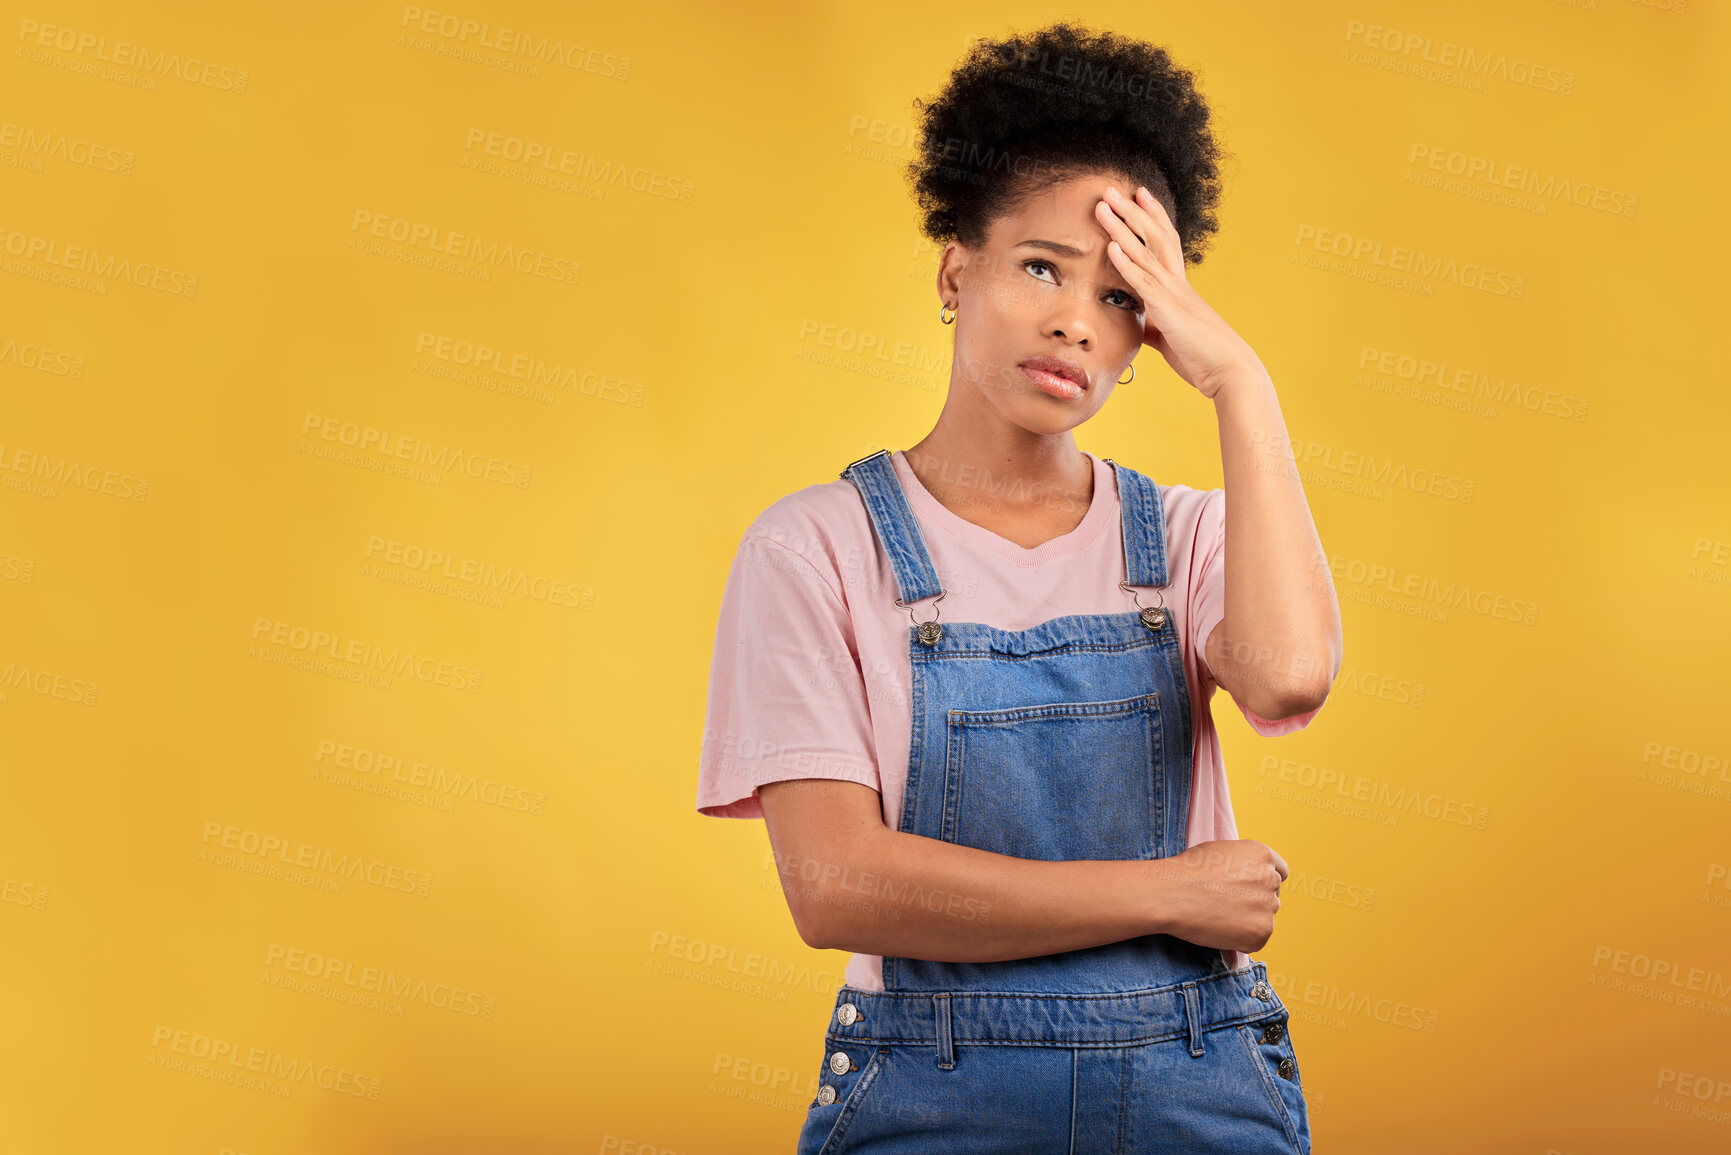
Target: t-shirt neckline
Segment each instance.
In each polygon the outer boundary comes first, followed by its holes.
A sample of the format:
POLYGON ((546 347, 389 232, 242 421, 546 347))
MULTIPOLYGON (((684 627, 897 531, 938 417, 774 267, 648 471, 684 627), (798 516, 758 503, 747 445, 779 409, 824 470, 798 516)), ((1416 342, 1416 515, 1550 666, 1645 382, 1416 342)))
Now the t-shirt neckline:
POLYGON ((942 504, 925 488, 907 461, 904 452, 898 449, 892 452, 891 459, 913 512, 923 524, 930 525, 967 544, 1022 566, 1032 567, 1079 554, 1094 544, 1105 527, 1117 520, 1119 505, 1114 471, 1111 465, 1085 450, 1094 472, 1094 489, 1088 510, 1075 529, 1028 549, 962 517, 942 504))

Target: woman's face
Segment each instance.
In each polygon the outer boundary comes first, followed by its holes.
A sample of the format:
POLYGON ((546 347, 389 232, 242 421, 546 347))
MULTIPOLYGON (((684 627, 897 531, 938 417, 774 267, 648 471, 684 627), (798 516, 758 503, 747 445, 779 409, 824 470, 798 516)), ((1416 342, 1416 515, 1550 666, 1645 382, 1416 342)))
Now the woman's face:
POLYGON ((1088 174, 1031 194, 991 222, 982 248, 951 242, 942 253, 938 278, 940 299, 956 305, 952 400, 986 406, 1005 422, 1044 435, 1061 434, 1081 424, 1100 410, 1143 341, 1145 316, 1142 303, 1107 255, 1108 234, 1095 217, 1095 208, 1110 184, 1129 197, 1135 187, 1122 175, 1088 174), (1082 378, 1074 385, 1038 370, 1039 358, 1050 358, 1045 367, 1082 378))

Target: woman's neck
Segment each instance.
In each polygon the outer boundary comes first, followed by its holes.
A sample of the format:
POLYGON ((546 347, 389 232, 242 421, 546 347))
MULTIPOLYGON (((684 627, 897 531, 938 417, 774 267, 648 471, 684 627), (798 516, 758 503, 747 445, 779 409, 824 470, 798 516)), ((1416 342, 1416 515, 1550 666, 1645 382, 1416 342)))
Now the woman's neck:
POLYGON ((1070 432, 1051 437, 993 438, 947 436, 941 426, 903 453, 918 480, 937 501, 959 517, 1029 549, 1074 530, 1084 519, 1092 501, 1095 481, 1093 460, 1076 446, 1070 432))

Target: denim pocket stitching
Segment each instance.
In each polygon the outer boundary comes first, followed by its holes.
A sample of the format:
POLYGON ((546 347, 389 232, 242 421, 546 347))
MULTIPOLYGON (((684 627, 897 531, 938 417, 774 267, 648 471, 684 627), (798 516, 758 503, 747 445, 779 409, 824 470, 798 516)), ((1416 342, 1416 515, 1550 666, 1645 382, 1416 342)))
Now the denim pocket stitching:
MULTIPOLYGON (((963 839, 960 832, 968 742, 971 731, 988 732, 1001 725, 1046 722, 1101 722, 1140 721, 1148 728, 1146 745, 1156 772, 1149 776, 1147 825, 1142 845, 1122 848, 1115 858, 1155 858, 1165 842, 1168 783, 1159 771, 1163 750, 1163 703, 1155 690, 1125 698, 1101 701, 1048 703, 983 710, 948 709, 944 719, 944 773, 938 836, 939 840, 962 845, 980 845, 963 839)), ((913 805, 916 764, 910 763, 908 783, 904 788, 903 830, 915 830, 908 808, 913 805)))
POLYGON ((842 1110, 817 1155, 830 1155, 855 1117, 867 1092, 875 1081, 891 1049, 880 1045, 861 1071, 860 1077, 846 1097, 841 1102, 842 1110))
POLYGON ((1270 1072, 1268 1063, 1262 1052, 1254 1030, 1250 1025, 1241 1025, 1236 1028, 1257 1071, 1267 1094, 1280 1117, 1295 1151, 1303 1152, 1298 1135, 1295 1121, 1280 1089, 1274 1081, 1277 1076, 1270 1072))

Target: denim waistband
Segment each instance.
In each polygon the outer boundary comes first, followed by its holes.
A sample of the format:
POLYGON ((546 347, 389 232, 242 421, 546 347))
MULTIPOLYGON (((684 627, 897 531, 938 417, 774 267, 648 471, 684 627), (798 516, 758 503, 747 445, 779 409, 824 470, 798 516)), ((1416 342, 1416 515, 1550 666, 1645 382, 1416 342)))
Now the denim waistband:
POLYGON ((1251 966, 1157 988, 1073 995, 962 990, 940 991, 865 991, 843 985, 837 995, 837 1008, 852 1004, 853 1012, 834 1014, 827 1035, 836 1042, 853 1040, 937 1045, 942 1053, 956 1043, 1009 1045, 1126 1046, 1188 1035, 1192 1051, 1199 1051, 1201 1032, 1265 1018, 1285 1008, 1267 981, 1266 965, 1256 960, 1251 966))

